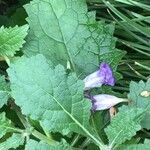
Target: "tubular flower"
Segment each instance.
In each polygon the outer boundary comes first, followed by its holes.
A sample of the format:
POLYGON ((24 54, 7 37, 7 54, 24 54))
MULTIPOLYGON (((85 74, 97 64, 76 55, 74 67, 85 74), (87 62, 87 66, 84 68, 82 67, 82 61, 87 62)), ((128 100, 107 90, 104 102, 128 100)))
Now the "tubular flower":
POLYGON ((109 85, 114 86, 115 82, 115 81, 111 67, 106 63, 101 63, 99 70, 98 70, 95 72, 89 75, 84 79, 84 83, 85 85, 84 90, 89 90, 89 89, 102 86, 103 84, 105 85, 109 85))
POLYGON ((92 111, 105 110, 110 108, 119 103, 124 102, 128 102, 128 99, 119 98, 115 96, 106 94, 100 94, 98 95, 87 97, 91 100, 92 104, 92 111))

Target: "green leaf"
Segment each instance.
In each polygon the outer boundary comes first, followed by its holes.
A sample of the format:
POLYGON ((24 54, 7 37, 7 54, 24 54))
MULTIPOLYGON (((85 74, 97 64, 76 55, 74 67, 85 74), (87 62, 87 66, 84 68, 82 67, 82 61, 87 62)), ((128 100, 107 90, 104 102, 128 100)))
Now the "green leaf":
POLYGON ((16 149, 18 146, 19 148, 19 146, 24 144, 24 138, 21 134, 17 134, 15 133, 5 141, 4 142, 0 144, 0 150, 8 150, 12 148, 16 149))
POLYGON ((67 75, 65 71, 63 66, 59 65, 53 68, 47 60, 43 55, 40 54, 29 58, 22 57, 21 59, 10 65, 8 72, 10 79, 11 85, 12 95, 15 100, 16 104, 21 107, 22 113, 30 117, 34 120, 38 120, 43 127, 48 131, 67 133, 72 131, 87 135, 97 143, 100 145, 99 141, 94 137, 93 133, 90 133, 89 128, 89 121, 91 104, 88 100, 84 99, 83 90, 84 86, 83 81, 77 79, 77 77, 73 74, 67 75))
POLYGON ((114 145, 118 145, 126 141, 126 140, 130 140, 136 133, 138 131, 141 129, 140 122, 142 118, 141 115, 142 117, 143 110, 138 108, 132 108, 124 107, 120 109, 120 110, 117 114, 112 120, 110 124, 105 130, 106 133, 108 137, 110 145, 110 147, 113 147, 114 145))
POLYGON ((30 139, 27 143, 25 147, 25 150, 71 150, 71 149, 68 144, 64 141, 60 143, 53 145, 49 145, 43 142, 38 142, 34 140, 30 139))
POLYGON ((9 97, 10 87, 9 89, 9 85, 10 84, 6 83, 5 78, 4 76, 0 76, 0 108, 5 104, 6 104, 9 97))
MULTIPOLYGON (((130 84, 130 92, 128 96, 128 98, 131 100, 131 104, 130 105, 134 107, 146 109, 148 106, 149 104, 150 106, 150 95, 147 95, 150 90, 150 80, 149 78, 145 84, 143 81, 141 81, 138 83, 132 81, 130 84)), ((150 119, 149 121, 150 109, 146 115, 145 113, 145 116, 142 121, 141 124, 143 128, 145 128, 150 129, 150 119)))
POLYGON ((13 130, 13 127, 10 120, 9 120, 5 117, 5 113, 0 113, 0 138, 4 136, 7 132, 9 132, 13 130))
POLYGON ((114 150, 149 150, 150 146, 150 140, 146 140, 145 139, 144 144, 124 144, 120 146, 116 149, 114 150))
POLYGON ((38 0, 34 0, 25 6, 28 16, 27 20, 30 27, 30 31, 24 48, 23 49, 25 54, 28 56, 36 55, 38 53, 42 54, 52 61, 55 65, 62 64, 66 67, 67 61, 71 63, 72 70, 74 70, 78 75, 83 76, 92 72, 96 70, 101 62, 104 61, 110 64, 113 68, 115 70, 119 62, 125 53, 115 48, 115 44, 116 40, 113 36, 114 29, 113 25, 107 25, 101 22, 96 22, 95 17, 95 12, 87 12, 86 0, 54 0, 43 0, 45 1, 38 0))
POLYGON ((143 95, 144 93, 147 94, 145 93, 149 92, 150 88, 150 79, 148 79, 146 83, 142 81, 141 81, 138 83, 137 83, 133 81, 131 81, 130 86, 130 94, 129 92, 128 97, 131 101, 131 105, 136 106, 140 108, 146 108, 150 102, 150 96, 146 95, 143 95))
POLYGON ((15 51, 19 51, 19 49, 23 47, 21 46, 25 43, 24 38, 26 37, 28 28, 28 25, 25 25, 20 27, 16 26, 14 27, 4 28, 3 25, 0 29, 0 56, 15 56, 13 55, 17 52, 15 51))

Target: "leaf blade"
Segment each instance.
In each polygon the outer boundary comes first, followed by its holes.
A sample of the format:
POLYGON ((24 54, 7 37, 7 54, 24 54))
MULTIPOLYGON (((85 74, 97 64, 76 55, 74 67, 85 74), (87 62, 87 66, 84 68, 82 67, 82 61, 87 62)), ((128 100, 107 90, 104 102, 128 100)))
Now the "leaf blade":
MULTIPOLYGON (((133 82, 133 80, 130 84, 130 94, 129 92, 128 97, 131 101, 131 104, 129 104, 133 107, 135 107, 145 109, 149 106, 150 102, 150 96, 145 96, 143 95, 142 97, 142 93, 145 92, 149 92, 150 86, 150 79, 148 79, 147 82, 140 81, 139 83, 133 82)), ((149 111, 147 111, 147 112, 141 123, 142 127, 145 128, 150 129, 149 120, 149 111)))
POLYGON ((142 109, 132 108, 125 107, 121 108, 117 115, 113 118, 111 123, 105 130, 106 133, 108 137, 110 144, 110 145, 112 148, 115 144, 117 146, 121 144, 127 140, 130 140, 136 133, 138 131, 141 129, 140 122, 142 118, 141 115, 143 114, 143 110, 142 109))
POLYGON ((9 85, 10 84, 6 83, 5 78, 4 76, 0 76, 0 108, 5 104, 6 104, 9 97, 10 87, 9 89, 9 85))
POLYGON ((0 149, 3 150, 8 150, 12 148, 15 149, 21 145, 25 144, 24 143, 24 137, 20 134, 15 133, 5 141, 2 143, 0 143, 0 149))
POLYGON ((14 27, 4 28, 3 25, 0 29, 0 55, 3 56, 8 56, 13 57, 17 50, 18 52, 19 50, 25 42, 24 39, 26 37, 28 29, 28 25, 25 25, 20 27, 16 26, 14 27))
POLYGON ((42 141, 38 142, 34 140, 30 139, 25 146, 25 150, 60 150, 58 149, 65 150, 71 150, 71 149, 68 144, 64 141, 61 142, 54 145, 49 145, 43 142, 42 141))
POLYGON ((24 6, 28 14, 27 20, 30 26, 30 32, 25 45, 24 52, 27 56, 32 56, 38 53, 42 54, 52 61, 55 65, 60 64, 66 65, 67 61, 69 61, 74 71, 78 74, 82 74, 82 77, 96 70, 99 66, 100 62, 105 61, 110 64, 115 71, 120 60, 123 56, 124 52, 115 49, 115 44, 116 40, 113 36, 113 32, 114 28, 112 25, 106 25, 101 22, 95 22, 95 12, 88 13, 86 4, 84 0, 80 1, 64 0, 60 1, 58 0, 54 1, 50 0, 43 1, 35 0, 28 4, 24 6), (117 53, 117 59, 114 59, 114 53, 117 53), (58 2, 61 7, 61 11, 58 7, 58 2), (46 13, 50 11, 52 13, 46 13), (109 59, 107 58, 109 54, 109 59), (53 20, 53 22, 50 21, 53 20), (112 62, 109 61, 112 60, 112 62))
POLYGON ((15 100, 16 104, 20 106, 22 110, 23 114, 28 116, 35 120, 38 120, 44 128, 48 131, 67 133, 73 131, 82 134, 86 134, 99 145, 103 145, 96 138, 91 131, 89 124, 89 120, 91 104, 88 100, 84 99, 83 92, 83 81, 77 79, 77 77, 73 74, 67 76, 65 71, 63 67, 59 65, 54 68, 51 68, 48 61, 44 56, 39 54, 39 55, 28 58, 24 57, 17 62, 11 65, 8 71, 11 83, 12 95, 15 100), (80 112, 80 115, 77 113, 80 112))

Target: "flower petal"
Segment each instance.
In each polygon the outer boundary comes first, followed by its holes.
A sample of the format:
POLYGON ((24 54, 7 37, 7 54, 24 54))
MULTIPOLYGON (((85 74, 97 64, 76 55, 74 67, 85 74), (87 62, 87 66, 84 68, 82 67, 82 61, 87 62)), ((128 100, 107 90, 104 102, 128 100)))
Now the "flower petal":
POLYGON ((108 85, 114 86, 115 82, 115 81, 111 67, 106 63, 101 63, 100 68, 100 73, 99 71, 100 74, 98 75, 104 78, 103 84, 108 85))
POLYGON ((84 90, 89 90, 89 89, 102 86, 103 84, 105 85, 109 85, 113 86, 115 83, 115 79, 114 79, 112 70, 110 66, 106 63, 102 63, 100 66, 99 70, 98 70, 91 74, 87 76, 84 80, 85 86, 84 90))
POLYGON ((104 78, 103 80, 103 77, 100 76, 100 74, 99 70, 89 75, 84 79, 85 87, 84 89, 87 90, 92 89, 90 88, 98 87, 102 86, 104 78))
POLYGON ((117 104, 123 102, 128 102, 128 101, 127 99, 119 98, 115 96, 106 94, 101 94, 93 96, 90 97, 92 104, 92 109, 93 111, 102 110, 108 109, 117 104))

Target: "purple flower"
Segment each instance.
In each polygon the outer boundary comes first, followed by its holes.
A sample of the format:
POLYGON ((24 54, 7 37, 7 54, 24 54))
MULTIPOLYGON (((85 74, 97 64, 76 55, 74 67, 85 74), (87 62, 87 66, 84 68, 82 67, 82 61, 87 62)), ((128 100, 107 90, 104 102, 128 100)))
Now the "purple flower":
POLYGON ((110 108, 119 103, 124 102, 128 102, 128 101, 127 99, 119 98, 115 96, 106 94, 100 94, 98 95, 86 97, 89 98, 91 100, 92 104, 92 111, 103 110, 109 109, 110 108))
POLYGON ((114 79, 111 67, 106 63, 101 63, 99 70, 98 70, 95 72, 87 76, 84 80, 85 85, 84 90, 88 90, 95 87, 99 87, 103 85, 103 84, 105 85, 109 85, 114 86, 115 82, 115 79, 114 79))

